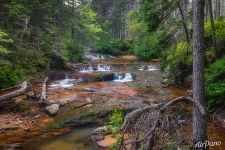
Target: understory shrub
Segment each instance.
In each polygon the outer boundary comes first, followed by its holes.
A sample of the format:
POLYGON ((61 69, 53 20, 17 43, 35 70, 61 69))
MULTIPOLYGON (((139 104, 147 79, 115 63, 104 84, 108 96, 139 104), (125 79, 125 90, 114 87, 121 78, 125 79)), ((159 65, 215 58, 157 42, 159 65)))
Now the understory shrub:
POLYGON ((168 36, 165 31, 161 30, 163 31, 158 31, 150 33, 150 34, 145 36, 136 43, 132 45, 134 45, 133 49, 134 53, 139 59, 144 60, 148 60, 153 58, 157 58, 161 56, 163 50, 168 46, 167 39, 168 36))
POLYGON ((124 115, 122 111, 120 110, 116 110, 111 114, 109 116, 109 124, 107 125, 107 129, 115 135, 119 132, 123 122, 124 115))
POLYGON ((162 69, 168 73, 168 77, 171 81, 177 85, 182 86, 184 86, 185 78, 186 77, 191 74, 192 64, 192 57, 191 53, 192 53, 192 45, 185 42, 181 41, 171 47, 163 54, 162 63, 162 69))
MULTIPOLYGON (((216 39, 218 52, 220 55, 224 54, 225 44, 225 20, 224 18, 221 18, 214 20, 215 32, 216 39)), ((211 23, 209 19, 205 22, 204 27, 204 29, 206 45, 210 50, 214 49, 212 44, 211 29, 211 23)))
POLYGON ((206 83, 206 94, 208 103, 208 107, 211 108, 215 106, 220 105, 225 103, 225 56, 223 56, 223 57, 219 59, 214 63, 209 65, 209 66, 206 70, 205 74, 206 80, 205 85, 206 83))
POLYGON ((129 50, 130 52, 131 46, 132 45, 130 41, 124 40, 114 39, 103 37, 105 38, 102 38, 98 41, 96 43, 96 51, 100 53, 113 55, 115 56, 124 54, 128 54, 129 50))
POLYGON ((65 58, 72 62, 80 62, 82 61, 84 57, 84 53, 85 53, 83 45, 77 41, 64 39, 63 41, 62 39, 63 46, 64 44, 64 49, 63 51, 65 58))
POLYGON ((12 69, 12 67, 8 66, 3 66, 5 67, 0 67, 0 89, 2 89, 14 86, 18 84, 19 84, 19 83, 23 78, 25 73, 24 69, 18 68, 20 69, 12 69))

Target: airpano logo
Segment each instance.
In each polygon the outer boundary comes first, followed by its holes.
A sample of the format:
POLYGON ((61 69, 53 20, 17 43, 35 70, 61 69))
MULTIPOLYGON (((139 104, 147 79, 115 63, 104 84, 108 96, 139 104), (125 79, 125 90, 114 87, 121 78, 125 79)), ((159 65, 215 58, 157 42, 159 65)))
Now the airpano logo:
POLYGON ((195 148, 203 148, 210 147, 219 146, 223 143, 220 141, 207 141, 209 140, 202 142, 198 142, 195 144, 195 148))

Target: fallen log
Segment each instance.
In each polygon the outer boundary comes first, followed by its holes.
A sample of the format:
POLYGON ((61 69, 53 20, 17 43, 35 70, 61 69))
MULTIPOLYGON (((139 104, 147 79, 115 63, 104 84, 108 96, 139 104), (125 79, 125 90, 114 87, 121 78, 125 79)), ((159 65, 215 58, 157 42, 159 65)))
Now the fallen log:
POLYGON ((43 83, 42 87, 42 91, 40 95, 39 104, 46 104, 46 99, 47 95, 46 97, 47 93, 46 95, 47 91, 47 84, 46 86, 48 79, 48 77, 46 77, 43 83))
POLYGON ((0 102, 10 99, 12 99, 13 98, 24 94, 31 90, 31 84, 28 82, 26 81, 25 80, 22 84, 20 89, 14 91, 4 95, 0 97, 0 102))
POLYGON ((21 87, 21 85, 18 85, 16 86, 3 89, 0 90, 0 92, 5 92, 6 91, 13 90, 17 89, 21 87))

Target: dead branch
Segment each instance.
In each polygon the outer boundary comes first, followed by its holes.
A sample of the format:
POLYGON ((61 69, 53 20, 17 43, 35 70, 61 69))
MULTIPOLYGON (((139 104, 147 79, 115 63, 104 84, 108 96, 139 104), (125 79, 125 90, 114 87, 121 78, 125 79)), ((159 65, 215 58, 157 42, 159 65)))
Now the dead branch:
POLYGON ((42 87, 42 91, 40 97, 39 103, 41 104, 45 104, 46 102, 46 97, 47 93, 46 95, 47 91, 47 84, 46 86, 48 79, 48 77, 46 77, 43 83, 42 87))
POLYGON ((178 97, 167 103, 162 103, 153 105, 138 109, 126 115, 124 122, 121 129, 123 131, 122 135, 122 139, 120 144, 119 149, 126 149, 127 144, 128 145, 139 145, 144 142, 146 144, 145 146, 149 147, 149 141, 155 136, 153 136, 156 130, 159 126, 161 123, 161 127, 164 120, 165 122, 165 114, 168 109, 180 102, 187 101, 185 102, 190 102, 196 107, 197 107, 204 117, 205 114, 206 116, 206 111, 202 105, 198 102, 189 97, 178 97), (129 142, 125 142, 125 134, 129 136, 130 136, 129 142), (140 131, 142 136, 136 137, 138 136, 136 136, 140 131))
POLYGON ((21 88, 17 90, 10 93, 4 95, 0 97, 0 102, 3 101, 16 97, 24 94, 31 90, 31 84, 26 81, 24 81, 21 86, 21 88))
POLYGON ((88 105, 93 104, 96 102, 94 101, 90 101, 92 102, 88 102, 74 107, 73 109, 77 109, 88 105))

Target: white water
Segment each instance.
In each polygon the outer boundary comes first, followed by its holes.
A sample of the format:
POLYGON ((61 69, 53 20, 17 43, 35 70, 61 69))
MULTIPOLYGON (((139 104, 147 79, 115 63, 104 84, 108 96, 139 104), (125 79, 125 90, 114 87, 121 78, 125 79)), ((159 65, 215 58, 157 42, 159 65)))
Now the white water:
POLYGON ((98 54, 95 55, 91 54, 86 54, 85 57, 86 59, 93 60, 101 60, 106 58, 102 55, 98 54))
POLYGON ((128 82, 133 81, 133 78, 131 74, 129 73, 122 74, 120 73, 115 73, 114 76, 115 80, 114 78, 114 82, 128 82))
POLYGON ((76 79, 69 78, 66 74, 65 79, 56 81, 56 82, 50 85, 48 85, 52 88, 59 88, 60 87, 65 88, 72 87, 75 83, 76 79))
POLYGON ((141 68, 137 70, 144 71, 154 71, 159 70, 158 66, 156 65, 143 65, 140 67, 141 68))
POLYGON ((80 71, 80 72, 87 73, 91 73, 95 71, 98 72, 107 72, 111 71, 111 66, 109 65, 99 64, 96 66, 91 66, 93 65, 88 66, 84 66, 80 71))

